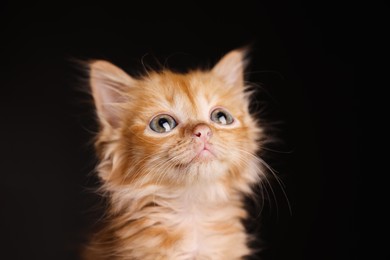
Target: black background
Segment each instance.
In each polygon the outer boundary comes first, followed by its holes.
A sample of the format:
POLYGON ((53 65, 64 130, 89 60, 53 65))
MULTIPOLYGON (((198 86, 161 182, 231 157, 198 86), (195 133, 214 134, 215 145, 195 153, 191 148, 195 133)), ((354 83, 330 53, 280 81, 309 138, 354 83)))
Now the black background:
POLYGON ((362 182, 357 154, 360 131, 357 124, 358 99, 354 84, 354 53, 352 33, 355 29, 352 18, 353 6, 341 2, 317 1, 238 1, 234 3, 185 1, 176 4, 128 1, 124 6, 109 1, 104 4, 60 4, 54 1, 51 5, 32 3, 28 5, 4 4, 1 10, 1 95, 1 160, 0 197, 1 259, 77 259, 77 251, 85 230, 92 222, 91 206, 99 200, 89 191, 97 182, 90 174, 96 162, 90 142, 96 127, 88 96, 81 91, 85 82, 74 60, 97 58, 108 59, 131 73, 142 69, 141 59, 152 66, 159 62, 177 70, 211 65, 228 51, 252 43, 251 62, 248 77, 250 81, 260 84, 265 91, 260 91, 256 98, 264 110, 263 115, 276 127, 271 129, 284 142, 270 147, 280 152, 268 152, 266 157, 283 181, 292 209, 291 215, 281 189, 275 185, 276 200, 271 198, 256 222, 262 229, 262 237, 267 247, 261 255, 266 259, 357 259, 361 253, 358 245, 362 240, 357 221, 358 190, 362 182))

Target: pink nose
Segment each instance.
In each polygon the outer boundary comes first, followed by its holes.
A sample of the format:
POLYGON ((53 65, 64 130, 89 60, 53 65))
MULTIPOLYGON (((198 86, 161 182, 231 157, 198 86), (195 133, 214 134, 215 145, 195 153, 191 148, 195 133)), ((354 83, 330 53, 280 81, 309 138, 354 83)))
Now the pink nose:
POLYGON ((199 138, 204 141, 208 141, 211 137, 212 136, 212 132, 210 128, 205 124, 197 124, 193 130, 193 136, 199 138))

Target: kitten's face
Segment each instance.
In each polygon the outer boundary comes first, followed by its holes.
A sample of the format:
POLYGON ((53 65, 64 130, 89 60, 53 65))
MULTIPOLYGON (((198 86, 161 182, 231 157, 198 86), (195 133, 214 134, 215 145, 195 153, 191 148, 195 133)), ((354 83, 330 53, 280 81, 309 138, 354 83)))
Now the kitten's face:
POLYGON ((256 141, 252 130, 253 124, 247 110, 247 104, 242 93, 227 88, 221 80, 209 73, 195 73, 183 76, 170 73, 156 74, 146 81, 139 82, 130 95, 134 100, 129 103, 124 115, 125 123, 122 130, 125 139, 133 153, 132 160, 136 162, 144 161, 145 167, 167 179, 176 180, 189 177, 208 178, 222 174, 233 164, 240 164, 243 157, 249 153, 253 153, 253 145, 256 141), (197 176, 202 174, 207 176, 197 176))
POLYGON ((207 72, 196 71, 183 75, 166 71, 161 73, 152 73, 140 80, 131 80, 131 86, 126 86, 121 89, 121 109, 116 111, 115 128, 117 135, 118 141, 117 151, 127 170, 122 177, 134 181, 140 181, 150 183, 190 183, 196 180, 211 180, 239 172, 239 170, 248 166, 249 161, 257 149, 257 142, 259 130, 248 111, 248 101, 244 91, 243 82, 228 81, 215 69, 207 72))

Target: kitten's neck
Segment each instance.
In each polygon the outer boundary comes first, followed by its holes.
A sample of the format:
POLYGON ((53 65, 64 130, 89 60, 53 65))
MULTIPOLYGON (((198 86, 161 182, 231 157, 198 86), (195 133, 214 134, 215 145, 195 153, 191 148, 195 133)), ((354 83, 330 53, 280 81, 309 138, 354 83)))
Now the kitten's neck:
POLYGON ((117 189, 111 193, 111 200, 114 211, 121 212, 136 211, 146 205, 157 205, 163 207, 175 209, 181 208, 192 209, 210 207, 227 203, 240 203, 242 196, 239 192, 229 188, 221 183, 216 182, 211 184, 198 182, 191 185, 176 187, 160 185, 150 185, 143 187, 122 187, 121 189, 117 189))

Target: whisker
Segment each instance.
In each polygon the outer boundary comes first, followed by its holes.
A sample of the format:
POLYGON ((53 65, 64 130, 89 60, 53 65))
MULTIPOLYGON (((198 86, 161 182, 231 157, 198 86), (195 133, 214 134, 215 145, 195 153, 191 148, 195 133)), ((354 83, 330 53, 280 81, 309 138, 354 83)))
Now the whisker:
POLYGON ((286 201, 289 211, 290 215, 292 215, 292 212, 291 205, 286 192, 285 189, 286 186, 277 174, 276 170, 272 169, 272 167, 261 158, 250 153, 244 150, 240 149, 239 150, 250 156, 266 167, 275 179, 280 187, 281 190, 286 201))
MULTIPOLYGON (((265 181, 266 182, 260 181, 256 184, 260 185, 260 189, 262 193, 262 201, 263 205, 262 206, 262 210, 264 207, 265 197, 263 192, 262 191, 264 190, 268 199, 268 201, 271 201, 271 197, 268 191, 267 186, 264 185, 267 184, 268 184, 269 189, 270 189, 273 196, 272 197, 274 200, 276 205, 276 209, 278 213, 278 203, 276 197, 276 195, 273 189, 271 184, 268 179, 267 176, 260 167, 256 164, 255 165, 255 166, 258 172, 261 173, 261 177, 259 178, 263 177, 265 181)), ((237 157, 246 165, 249 166, 249 163, 246 158, 241 157, 237 157)), ((260 216, 261 212, 260 211, 257 217, 260 216)), ((272 206, 272 204, 269 205, 272 206)))
MULTIPOLYGON (((263 171, 258 165, 263 165, 271 174, 274 177, 278 184, 286 201, 290 215, 292 215, 292 212, 291 205, 286 192, 285 189, 286 186, 277 174, 275 170, 271 168, 271 166, 258 156, 241 148, 236 148, 238 147, 237 145, 235 149, 241 153, 245 154, 247 156, 258 163, 254 165, 256 167, 258 172, 261 173, 270 190, 273 195, 274 200, 276 205, 277 214, 278 216, 278 203, 276 194, 273 188, 271 183, 268 179, 267 175, 263 171)), ((249 165, 248 159, 246 157, 240 156, 237 158, 242 162, 243 162, 247 165, 249 165)), ((229 147, 221 143, 218 145, 223 148, 225 150, 229 150, 229 147)), ((267 196, 269 200, 270 198, 267 189, 263 189, 267 192, 267 196)), ((261 182, 259 182, 259 185, 265 185, 261 182)))
POLYGON ((283 154, 289 154, 293 153, 293 150, 289 151, 281 151, 269 148, 263 146, 262 149, 267 151, 283 154))

